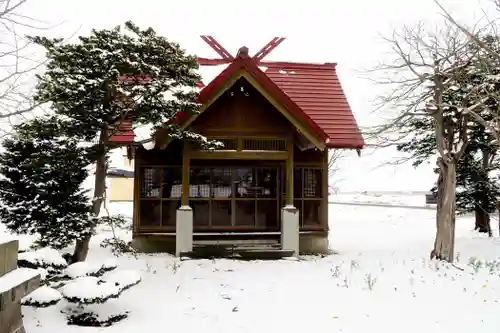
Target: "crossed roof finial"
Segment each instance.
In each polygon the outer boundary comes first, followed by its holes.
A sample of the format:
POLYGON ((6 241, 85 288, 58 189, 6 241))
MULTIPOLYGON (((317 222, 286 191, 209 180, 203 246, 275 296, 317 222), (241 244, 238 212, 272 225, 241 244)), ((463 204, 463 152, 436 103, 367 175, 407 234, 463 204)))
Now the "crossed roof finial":
MULTIPOLYGON (((206 35, 202 35, 201 38, 222 58, 218 59, 212 59, 198 58, 200 65, 214 65, 228 63, 232 62, 235 58, 216 40, 212 36, 206 35)), ((261 48, 252 58, 258 65, 267 55, 268 55, 280 44, 285 40, 285 37, 275 37, 261 48)), ((248 55, 248 48, 246 48, 247 52, 248 55)), ((244 48, 240 48, 240 52, 241 50, 244 48)))

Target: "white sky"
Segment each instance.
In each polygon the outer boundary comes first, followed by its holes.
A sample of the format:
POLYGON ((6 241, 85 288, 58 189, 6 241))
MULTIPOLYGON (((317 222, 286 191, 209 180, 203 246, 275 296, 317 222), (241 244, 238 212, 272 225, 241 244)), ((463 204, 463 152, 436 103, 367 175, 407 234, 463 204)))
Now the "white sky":
MULTIPOLYGON (((213 35, 233 56, 241 45, 249 47, 251 54, 257 51, 274 36, 286 36, 286 40, 265 59, 322 62, 337 62, 340 79, 359 124, 366 125, 374 122, 370 115, 373 108, 371 101, 381 89, 360 78, 359 70, 373 66, 384 58, 384 48, 377 34, 388 34, 396 27, 421 20, 434 20, 437 16, 437 10, 432 0, 310 0, 306 1, 262 0, 244 1, 216 0, 188 0, 184 1, 152 0, 131 1, 127 0, 87 0, 83 1, 45 0, 33 0, 25 9, 26 14, 49 23, 59 25, 42 33, 66 37, 76 34, 87 34, 90 28, 109 28, 130 20, 143 27, 151 26, 159 33, 179 43, 190 52, 209 57, 218 57, 198 36, 202 34, 213 35)), ((409 165, 395 167, 389 166, 374 169, 385 161, 391 159, 394 153, 388 149, 374 154, 366 154, 360 158, 353 152, 341 165, 342 171, 338 178, 345 179, 337 185, 344 190, 429 190, 435 178, 429 166, 415 170, 409 165)), ((473 0, 442 0, 443 4, 465 22, 473 24, 479 16, 474 16, 474 10, 485 5, 489 1, 473 0)))

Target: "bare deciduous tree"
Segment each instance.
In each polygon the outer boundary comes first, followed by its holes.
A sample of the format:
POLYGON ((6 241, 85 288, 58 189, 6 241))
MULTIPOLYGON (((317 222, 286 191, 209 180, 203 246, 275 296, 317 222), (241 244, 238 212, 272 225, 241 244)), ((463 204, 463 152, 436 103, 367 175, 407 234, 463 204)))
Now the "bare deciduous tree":
MULTIPOLYGON (((469 27, 461 23, 441 4, 439 0, 434 0, 446 20, 456 27, 489 56, 489 58, 497 62, 500 62, 500 53, 497 48, 494 48, 481 37, 474 28, 469 27)), ((480 123, 491 131, 491 132, 496 138, 499 143, 500 141, 500 117, 494 118, 489 121, 485 120, 472 110, 470 113, 474 120, 480 123)), ((496 42, 500 44, 500 35, 498 32, 498 17, 495 19, 490 18, 488 14, 483 11, 485 17, 487 20, 487 24, 481 28, 497 38, 496 42)), ((496 14, 500 13, 500 0, 491 0, 491 3, 496 10, 496 14)), ((499 219, 498 219, 500 227, 500 202, 498 208, 499 219)), ((494 97, 498 101, 500 101, 500 96, 491 96, 489 97, 494 97)), ((495 79, 499 79, 498 74, 495 79)))
POLYGON ((391 92, 380 98, 381 105, 394 111, 393 118, 389 123, 379 126, 375 134, 391 133, 393 140, 398 140, 398 130, 414 117, 432 117, 436 136, 436 151, 438 155, 437 164, 439 172, 438 182, 438 201, 436 219, 436 237, 431 257, 452 262, 454 255, 455 218, 456 196, 456 167, 468 144, 467 129, 470 113, 482 106, 484 101, 474 99, 478 96, 471 91, 458 91, 457 87, 470 86, 456 83, 467 78, 466 74, 471 56, 468 40, 459 29, 451 25, 444 25, 433 33, 425 29, 422 23, 412 28, 406 27, 400 32, 395 32, 391 38, 386 38, 395 56, 395 61, 378 66, 375 70, 384 74, 384 78, 377 81, 390 87, 391 92), (450 94, 462 94, 460 106, 456 104, 456 98, 449 98, 450 94))
POLYGON ((33 72, 44 63, 37 61, 30 47, 31 43, 25 38, 24 33, 30 30, 35 29, 39 30, 48 28, 43 24, 23 14, 22 10, 28 2, 28 0, 0 0, 0 136, 3 136, 10 128, 13 121, 31 111, 36 107, 31 98, 31 94, 33 82, 33 72))
MULTIPOLYGON (((434 0, 434 1, 441 11, 447 22, 448 22, 469 39, 469 41, 476 45, 478 49, 490 56, 488 57, 484 56, 477 60, 483 64, 484 69, 492 66, 497 66, 500 62, 500 54, 498 47, 493 47, 493 45, 500 45, 500 35, 498 31, 498 24, 497 20, 490 20, 485 13, 485 17, 487 20, 487 24, 479 29, 475 27, 469 27, 457 21, 449 11, 445 9, 439 0, 434 0), (485 35, 496 37, 496 41, 487 43, 489 40, 481 37, 485 35)), ((475 121, 480 123, 491 131, 495 135, 497 140, 500 142, 500 117, 489 122, 472 109, 468 109, 469 113, 475 121)), ((500 96, 496 95, 492 95, 490 91, 483 86, 479 86, 475 88, 474 94, 475 93, 482 96, 482 98, 495 98, 500 101, 500 96)), ((497 11, 500 12, 500 0, 492 0, 492 4, 496 7, 497 11)), ((498 73, 492 71, 492 75, 498 76, 498 73)), ((494 78, 496 82, 500 81, 498 77, 494 78)))

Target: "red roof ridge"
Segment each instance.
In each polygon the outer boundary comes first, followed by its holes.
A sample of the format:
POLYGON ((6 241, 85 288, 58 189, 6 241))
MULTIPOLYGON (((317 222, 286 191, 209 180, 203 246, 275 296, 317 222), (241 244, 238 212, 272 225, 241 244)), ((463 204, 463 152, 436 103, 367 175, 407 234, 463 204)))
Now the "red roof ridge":
MULTIPOLYGON (((336 70, 337 63, 328 62, 324 63, 316 63, 279 61, 263 61, 258 63, 259 66, 269 67, 273 68, 286 67, 298 69, 307 69, 311 70, 318 69, 318 70, 329 69, 336 70)), ((200 66, 207 66, 228 65, 231 63, 226 60, 222 59, 216 59, 204 58, 198 57, 198 61, 200 66)), ((248 48, 244 47, 239 50, 238 55, 242 49, 245 48, 247 52, 245 57, 249 57, 248 52, 248 48)))

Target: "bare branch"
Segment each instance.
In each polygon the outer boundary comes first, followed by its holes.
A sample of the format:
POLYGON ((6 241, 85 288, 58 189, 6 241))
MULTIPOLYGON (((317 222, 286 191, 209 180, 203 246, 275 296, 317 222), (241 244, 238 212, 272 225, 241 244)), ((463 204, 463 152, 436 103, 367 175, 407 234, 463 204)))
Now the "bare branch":
POLYGON ((38 30, 49 29, 48 25, 35 19, 23 14, 22 10, 26 7, 29 2, 28 0, 0 0, 0 122, 0 137, 7 135, 14 124, 18 123, 26 118, 26 115, 31 113, 35 110, 40 109, 40 112, 45 112, 39 103, 35 103, 32 98, 32 92, 34 88, 34 75, 37 70, 45 64, 43 59, 36 56, 31 42, 24 36, 28 31, 34 29, 38 30))
MULTIPOLYGON (((433 0, 440 9, 444 17, 466 35, 475 43, 485 50, 493 56, 500 60, 500 53, 499 53, 492 49, 484 42, 478 37, 477 33, 457 21, 451 14, 451 13, 442 6, 439 0, 433 0)), ((500 9, 500 0, 493 0, 496 6, 500 9)), ((495 27, 495 25, 492 21, 491 27, 495 27)))

